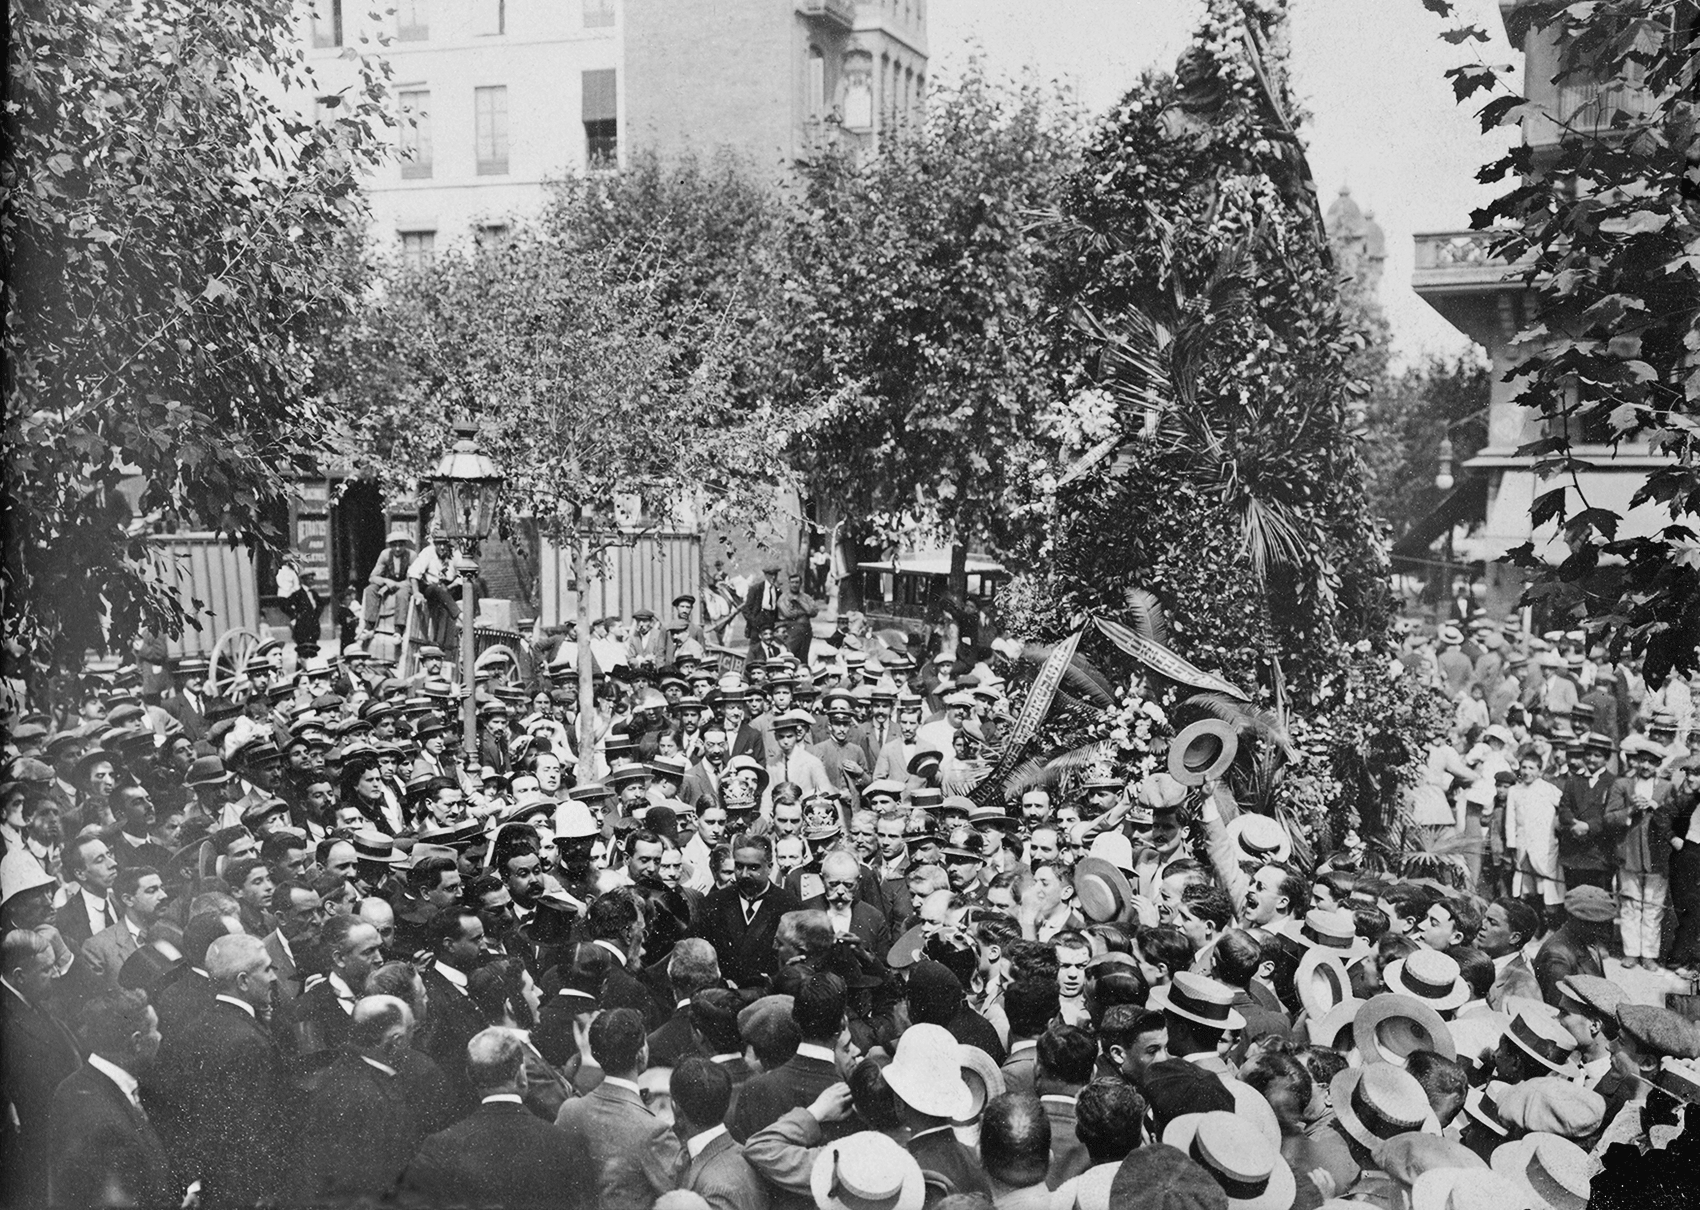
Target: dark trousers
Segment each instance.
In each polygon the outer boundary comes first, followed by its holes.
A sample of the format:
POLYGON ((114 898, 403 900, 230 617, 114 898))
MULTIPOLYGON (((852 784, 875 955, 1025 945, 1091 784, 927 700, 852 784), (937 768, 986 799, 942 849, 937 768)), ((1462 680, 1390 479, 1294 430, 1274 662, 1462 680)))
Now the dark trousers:
POLYGON ((1670 951, 1671 961, 1679 965, 1693 965, 1700 962, 1700 845, 1686 844, 1672 855, 1670 878, 1670 901, 1675 910, 1676 932, 1670 951))

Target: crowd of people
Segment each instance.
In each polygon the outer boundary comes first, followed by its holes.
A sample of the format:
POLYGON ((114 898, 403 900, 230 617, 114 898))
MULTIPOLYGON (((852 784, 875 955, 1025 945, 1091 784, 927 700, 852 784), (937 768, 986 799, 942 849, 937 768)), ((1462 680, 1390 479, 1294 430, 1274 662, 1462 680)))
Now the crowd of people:
POLYGON ((573 681, 454 683, 438 651, 410 678, 356 644, 329 658, 267 643, 230 696, 208 697, 204 659, 178 658, 161 685, 139 666, 82 681, 79 700, 11 726, 0 826, 0 1199, 19 1207, 451 1206, 875 1210, 1097 1208, 1578 1210, 1625 1178, 1654 1183, 1700 1090, 1700 1027, 1672 1007, 1635 1002, 1611 974, 1623 965, 1690 964, 1698 776, 1687 716, 1597 659, 1568 701, 1569 647, 1484 623, 1406 646, 1411 670, 1480 688, 1489 715, 1430 760, 1415 808, 1426 826, 1485 838, 1465 885, 1377 872, 1355 848, 1325 854, 1270 815, 1234 812, 1184 752, 1132 782, 1096 767, 1003 796, 982 784, 1012 720, 1003 662, 967 643, 953 657, 879 642, 862 622, 799 658, 780 629, 778 579, 745 595, 756 636, 740 670, 706 663, 702 637, 644 619, 584 704, 573 681), (467 695, 478 718, 476 745, 459 740, 467 695))

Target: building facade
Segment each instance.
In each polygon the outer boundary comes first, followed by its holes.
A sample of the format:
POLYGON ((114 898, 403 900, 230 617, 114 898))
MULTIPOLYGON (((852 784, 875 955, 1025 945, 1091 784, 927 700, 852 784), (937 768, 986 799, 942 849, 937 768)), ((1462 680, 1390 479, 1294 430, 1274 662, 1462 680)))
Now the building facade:
MULTIPOLYGON (((1631 510, 1628 503, 1651 469, 1669 461, 1632 433, 1613 445, 1605 432, 1570 433, 1574 454, 1591 466, 1570 486, 1568 476, 1548 477, 1536 469, 1537 457, 1518 453, 1521 447, 1553 434, 1554 421, 1515 402, 1523 383, 1506 378, 1533 351, 1517 337, 1533 323, 1536 300, 1523 282, 1523 270, 1491 255, 1489 232, 1448 231, 1416 234, 1413 289, 1456 328, 1485 349, 1492 368, 1486 446, 1460 466, 1454 498, 1436 510, 1436 518, 1462 518, 1451 539, 1459 557, 1481 564, 1488 609, 1499 615, 1515 606, 1526 581, 1521 569, 1493 562, 1512 548, 1531 542, 1539 556, 1555 564, 1570 554, 1555 525, 1532 526, 1531 507, 1539 495, 1567 485, 1567 512, 1577 511, 1584 496, 1590 506, 1613 509, 1625 518, 1618 537, 1647 536, 1670 522, 1667 511, 1648 505, 1631 510)), ((1532 27, 1527 0, 1501 0, 1500 13, 1512 45, 1524 51, 1525 95, 1573 130, 1609 130, 1613 112, 1639 104, 1635 98, 1601 94, 1600 88, 1575 78, 1555 79, 1559 48, 1554 34, 1532 27)), ((1570 136, 1554 118, 1537 114, 1523 121, 1523 140, 1537 159, 1570 136)))
POLYGON ((395 0, 393 15, 356 0, 301 0, 300 34, 321 97, 352 87, 356 74, 343 55, 352 48, 388 58, 399 112, 398 155, 368 180, 374 238, 420 263, 445 242, 503 232, 510 221, 543 205, 550 181, 619 166, 636 150, 707 155, 729 147, 757 170, 781 178, 795 162, 832 141, 864 148, 919 113, 927 79, 926 0, 450 0, 395 0))

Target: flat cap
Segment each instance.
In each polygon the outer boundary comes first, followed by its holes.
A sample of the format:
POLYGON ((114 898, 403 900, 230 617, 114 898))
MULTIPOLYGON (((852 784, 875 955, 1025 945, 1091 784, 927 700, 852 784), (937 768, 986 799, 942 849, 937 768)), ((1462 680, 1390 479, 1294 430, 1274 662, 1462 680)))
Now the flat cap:
POLYGON ((1542 1076, 1510 1085, 1497 1098, 1496 1107, 1502 1120, 1527 1132, 1546 1132, 1578 1140, 1594 1134, 1602 1125, 1607 1105, 1603 1097, 1573 1081, 1555 1076, 1542 1076))
POLYGON ((1658 1006, 1633 1003, 1620 1004, 1617 1016, 1622 1033, 1632 1038, 1640 1048, 1661 1056, 1689 1059, 1700 1058, 1700 1029, 1675 1011, 1658 1006))
POLYGON ((1562 998, 1569 1003, 1563 1006, 1601 1017, 1616 1018, 1619 1008, 1626 1000, 1624 993, 1616 984, 1602 977, 1583 974, 1573 974, 1560 980, 1557 986, 1562 998))
POLYGON ((1616 904, 1610 893, 1598 887, 1584 885, 1572 888, 1566 892, 1563 903, 1567 915, 1578 920, 1600 923, 1616 920, 1616 904))

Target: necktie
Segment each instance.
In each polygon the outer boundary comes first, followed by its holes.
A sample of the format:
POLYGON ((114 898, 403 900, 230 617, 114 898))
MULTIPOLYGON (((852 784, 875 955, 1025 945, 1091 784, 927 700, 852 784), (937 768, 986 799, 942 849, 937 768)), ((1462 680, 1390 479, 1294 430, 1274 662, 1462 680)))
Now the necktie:
POLYGON ((108 902, 102 899, 101 903, 100 914, 101 930, 110 927, 113 922, 108 902))
POLYGON ((755 915, 759 909, 760 900, 744 900, 744 916, 746 925, 751 925, 755 915))

